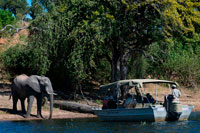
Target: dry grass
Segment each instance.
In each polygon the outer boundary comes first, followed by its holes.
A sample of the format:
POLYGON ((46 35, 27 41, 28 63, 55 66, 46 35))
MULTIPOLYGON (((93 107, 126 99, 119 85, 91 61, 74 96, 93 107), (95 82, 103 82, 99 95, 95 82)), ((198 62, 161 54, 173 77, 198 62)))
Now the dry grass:
MULTIPOLYGON (((180 102, 184 104, 190 104, 194 105, 195 109, 194 107, 193 111, 200 111, 200 92, 197 92, 190 90, 189 89, 180 87, 179 90, 181 91, 182 95, 180 98, 180 102)), ((164 96, 168 96, 166 95, 171 94, 171 88, 169 87, 158 85, 157 86, 157 100, 160 101, 164 101, 164 96)), ((147 85, 143 88, 145 89, 145 93, 150 93, 155 99, 156 97, 155 85, 151 84, 149 85, 147 85)))
MULTIPOLYGON (((12 36, 8 36, 3 38, 0 38, 0 52, 2 52, 9 48, 10 47, 15 46, 17 44, 22 44, 22 45, 27 43, 27 39, 29 34, 29 30, 27 29, 23 29, 25 30, 22 30, 12 36)), ((30 24, 26 22, 21 23, 17 24, 19 26, 17 27, 22 27, 27 26, 30 24)))

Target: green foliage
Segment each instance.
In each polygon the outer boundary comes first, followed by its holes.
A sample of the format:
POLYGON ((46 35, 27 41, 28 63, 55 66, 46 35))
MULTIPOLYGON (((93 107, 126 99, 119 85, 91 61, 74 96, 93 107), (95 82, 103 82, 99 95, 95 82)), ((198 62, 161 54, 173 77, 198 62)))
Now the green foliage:
MULTIPOLYGON (((12 17, 12 13, 6 10, 1 10, 0 8, 0 30, 3 29, 6 25, 10 24, 14 24, 15 22, 15 20, 13 16, 12 17)), ((5 34, 2 34, 7 30, 9 29, 6 29, 5 31, 1 32, 0 33, 0 37, 4 35, 5 34)))
POLYGON ((185 37, 184 36, 181 40, 173 39, 168 40, 167 42, 161 43, 156 43, 152 45, 150 52, 153 57, 154 57, 154 61, 149 61, 150 65, 149 66, 148 73, 160 78, 169 79, 177 81, 183 85, 197 89, 197 85, 200 84, 199 80, 200 78, 200 72, 199 67, 200 63, 199 58, 200 60, 200 54, 199 52, 200 48, 198 44, 200 40, 197 38, 189 39, 185 37))
POLYGON ((129 79, 133 78, 142 79, 147 77, 148 75, 148 73, 147 73, 149 65, 147 61, 150 60, 142 54, 140 53, 135 53, 134 57, 129 61, 128 70, 129 71, 128 76, 129 79))
POLYGON ((32 18, 33 19, 34 19, 39 16, 42 15, 42 14, 44 11, 41 4, 40 5, 39 0, 32 0, 31 3, 32 6, 30 8, 30 15, 32 18))
POLYGON ((89 19, 85 16, 89 16, 95 8, 93 7, 96 2, 87 1, 68 1, 67 6, 65 7, 67 11, 63 11, 62 5, 58 5, 56 9, 52 12, 50 11, 45 15, 41 17, 37 17, 32 23, 30 30, 30 35, 32 39, 28 45, 31 50, 38 50, 38 53, 43 55, 40 58, 39 54, 32 62, 33 68, 36 66, 40 66, 41 72, 48 75, 59 85, 66 86, 65 84, 69 84, 78 85, 85 82, 86 79, 91 79, 93 75, 92 70, 95 70, 96 65, 95 61, 97 56, 103 50, 98 50, 98 47, 101 47, 101 45, 96 45, 102 43, 101 34, 99 34, 97 25, 91 21, 90 24, 86 22, 89 19), (70 81, 66 81, 69 77, 70 81), (38 27, 36 28, 31 28, 32 27, 38 27))
POLYGON ((8 10, 14 14, 16 18, 20 20, 24 19, 25 15, 29 12, 29 8, 28 5, 27 0, 0 0, 0 8, 6 10, 8 10))
POLYGON ((6 10, 0 10, 0 29, 1 29, 7 25, 9 24, 13 24, 14 22, 14 16, 13 18, 12 13, 6 10))
POLYGON ((21 72, 31 74, 48 75, 56 87, 68 89, 72 87, 77 88, 93 79, 103 83, 114 78, 109 75, 122 77, 126 77, 126 71, 123 76, 121 70, 129 65, 129 69, 132 73, 128 75, 144 79, 148 75, 160 78, 166 77, 168 79, 182 80, 185 84, 189 84, 191 79, 196 83, 199 78, 198 66, 199 52, 199 35, 196 31, 199 27, 199 11, 195 10, 199 4, 188 1, 183 1, 179 2, 172 0, 147 0, 143 1, 111 0, 62 0, 58 1, 52 0, 33 0, 33 6, 37 6, 38 9, 32 10, 32 14, 35 19, 31 24, 30 29, 30 39, 28 45, 18 46, 12 48, 5 52, 2 58, 6 67, 15 72, 21 72), (142 51, 147 54, 153 56, 153 60, 148 60, 142 55, 142 51), (44 8, 45 12, 40 11, 44 8), (187 81, 186 77, 190 77, 187 81))
POLYGON ((177 35, 177 31, 180 33, 186 34, 187 33, 195 33, 195 29, 194 24, 200 24, 200 17, 199 10, 196 9, 200 6, 200 2, 198 2, 191 0, 181 0, 183 1, 175 0, 163 0, 163 1, 159 3, 161 4, 160 8, 157 8, 159 12, 162 12, 163 20, 163 30, 166 34, 167 35, 177 35), (172 33, 174 34, 171 34, 172 33))
POLYGON ((14 47, 12 47, 10 48, 1 55, 1 61, 3 61, 4 65, 8 70, 12 70, 17 73, 22 73, 26 71, 24 71, 27 66, 27 64, 29 60, 26 55, 27 55, 24 47, 25 46, 17 45, 14 47))

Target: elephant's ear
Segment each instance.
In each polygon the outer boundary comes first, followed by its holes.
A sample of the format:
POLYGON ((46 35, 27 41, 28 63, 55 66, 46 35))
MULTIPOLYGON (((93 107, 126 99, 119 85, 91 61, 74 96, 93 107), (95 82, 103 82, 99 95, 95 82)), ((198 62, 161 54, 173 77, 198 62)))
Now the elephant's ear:
POLYGON ((38 80, 41 85, 44 86, 46 85, 46 81, 45 77, 41 76, 38 76, 38 80))
POLYGON ((50 92, 52 86, 50 81, 47 77, 43 76, 40 77, 40 81, 41 89, 44 89, 42 90, 46 91, 46 93, 50 94, 53 92, 50 92))
POLYGON ((41 93, 41 88, 40 90, 41 86, 39 81, 40 77, 40 76, 33 75, 28 78, 28 83, 27 83, 29 87, 36 91, 36 92, 41 93))

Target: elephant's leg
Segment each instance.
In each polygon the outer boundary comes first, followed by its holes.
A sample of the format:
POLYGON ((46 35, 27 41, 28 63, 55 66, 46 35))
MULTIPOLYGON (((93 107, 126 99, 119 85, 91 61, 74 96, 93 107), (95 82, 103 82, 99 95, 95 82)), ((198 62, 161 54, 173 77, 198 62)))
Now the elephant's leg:
POLYGON ((26 113, 25 108, 25 102, 24 104, 25 99, 23 98, 24 99, 20 99, 21 103, 22 113, 26 113))
POLYGON ((34 97, 35 96, 29 96, 28 99, 28 103, 27 112, 25 117, 27 118, 30 117, 32 105, 33 105, 34 97))
POLYGON ((43 118, 42 114, 41 113, 42 99, 42 96, 38 96, 37 99, 37 117, 42 118, 43 118))
POLYGON ((12 100, 13 98, 13 111, 16 112, 17 112, 17 107, 18 97, 15 95, 14 94, 12 100))

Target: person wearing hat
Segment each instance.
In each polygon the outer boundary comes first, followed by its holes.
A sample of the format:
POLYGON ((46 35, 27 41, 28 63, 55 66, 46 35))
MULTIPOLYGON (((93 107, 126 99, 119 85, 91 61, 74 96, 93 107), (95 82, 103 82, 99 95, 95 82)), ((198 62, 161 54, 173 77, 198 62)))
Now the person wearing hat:
POLYGON ((181 95, 181 94, 180 90, 178 90, 176 85, 174 84, 171 86, 172 90, 173 101, 171 102, 178 102, 179 104, 179 98, 181 95))

